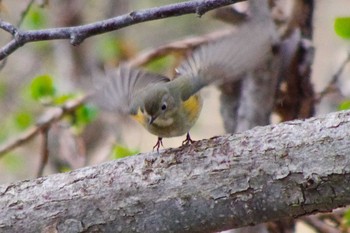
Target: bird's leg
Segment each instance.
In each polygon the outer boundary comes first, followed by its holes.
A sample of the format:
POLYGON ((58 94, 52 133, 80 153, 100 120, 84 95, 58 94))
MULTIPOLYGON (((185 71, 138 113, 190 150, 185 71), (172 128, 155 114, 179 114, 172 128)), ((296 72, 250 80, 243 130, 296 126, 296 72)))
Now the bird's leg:
POLYGON ((153 151, 156 147, 157 151, 158 153, 159 151, 160 146, 164 147, 163 146, 162 137, 158 137, 158 138, 157 142, 153 148, 153 151))
POLYGON ((182 143, 182 145, 186 145, 193 144, 195 141, 191 139, 190 135, 191 134, 187 133, 186 138, 182 143))

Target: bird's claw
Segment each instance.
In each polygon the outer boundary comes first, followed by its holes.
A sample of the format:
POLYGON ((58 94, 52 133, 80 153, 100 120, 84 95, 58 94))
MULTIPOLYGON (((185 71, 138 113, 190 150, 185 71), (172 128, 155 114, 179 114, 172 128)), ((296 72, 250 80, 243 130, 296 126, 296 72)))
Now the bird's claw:
POLYGON ((191 139, 190 135, 191 134, 187 133, 186 138, 182 143, 182 145, 186 145, 193 144, 195 141, 191 139))
POLYGON ((163 144, 162 139, 161 137, 158 137, 157 143, 154 145, 153 150, 154 152, 155 147, 158 153, 159 153, 159 149, 161 145, 163 148, 163 144))

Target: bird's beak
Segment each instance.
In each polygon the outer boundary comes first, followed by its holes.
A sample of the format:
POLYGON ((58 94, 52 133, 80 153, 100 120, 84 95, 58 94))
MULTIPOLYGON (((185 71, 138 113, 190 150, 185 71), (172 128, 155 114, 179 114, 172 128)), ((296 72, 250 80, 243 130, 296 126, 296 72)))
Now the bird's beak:
POLYGON ((156 120, 157 116, 150 116, 149 121, 149 125, 154 124, 152 123, 156 120))

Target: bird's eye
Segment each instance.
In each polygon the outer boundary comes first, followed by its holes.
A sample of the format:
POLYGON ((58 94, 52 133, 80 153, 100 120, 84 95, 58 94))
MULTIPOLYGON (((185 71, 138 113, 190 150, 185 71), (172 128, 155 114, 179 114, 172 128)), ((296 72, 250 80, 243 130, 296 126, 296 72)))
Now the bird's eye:
POLYGON ((161 107, 161 111, 162 109, 163 111, 166 110, 167 106, 166 103, 163 103, 161 107))

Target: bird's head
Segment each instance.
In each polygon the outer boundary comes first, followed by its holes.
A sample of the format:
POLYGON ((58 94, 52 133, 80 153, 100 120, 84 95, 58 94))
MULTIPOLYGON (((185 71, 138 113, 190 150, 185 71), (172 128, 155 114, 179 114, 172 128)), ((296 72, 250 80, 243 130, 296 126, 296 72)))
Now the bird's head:
POLYGON ((144 108, 142 109, 147 118, 150 125, 155 124, 160 126, 164 126, 169 125, 173 122, 173 114, 177 109, 175 100, 167 88, 159 87, 155 88, 147 93, 144 99, 144 108))

